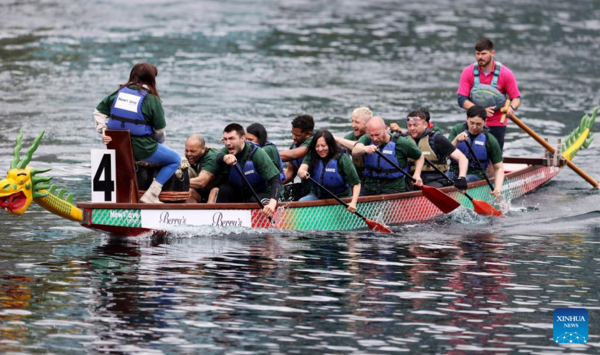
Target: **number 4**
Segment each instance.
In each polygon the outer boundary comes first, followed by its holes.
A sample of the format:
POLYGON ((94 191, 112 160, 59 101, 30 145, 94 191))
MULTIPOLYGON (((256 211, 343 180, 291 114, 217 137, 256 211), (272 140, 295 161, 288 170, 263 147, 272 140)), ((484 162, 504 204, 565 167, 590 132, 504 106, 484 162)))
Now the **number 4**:
POLYGON ((111 155, 109 154, 104 154, 101 160, 95 175, 93 179, 93 192, 104 192, 104 197, 105 201, 111 201, 111 196, 114 189, 114 180, 112 180, 111 155), (104 173, 104 180, 100 180, 103 171, 104 173))

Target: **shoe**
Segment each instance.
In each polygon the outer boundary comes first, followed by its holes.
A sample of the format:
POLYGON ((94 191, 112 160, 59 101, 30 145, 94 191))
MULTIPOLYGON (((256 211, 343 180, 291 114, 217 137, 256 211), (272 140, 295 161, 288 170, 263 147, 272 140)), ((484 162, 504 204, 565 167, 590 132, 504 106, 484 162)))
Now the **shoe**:
POLYGON ((154 180, 153 182, 141 198, 140 201, 142 203, 164 203, 159 200, 159 196, 161 192, 163 185, 154 180))

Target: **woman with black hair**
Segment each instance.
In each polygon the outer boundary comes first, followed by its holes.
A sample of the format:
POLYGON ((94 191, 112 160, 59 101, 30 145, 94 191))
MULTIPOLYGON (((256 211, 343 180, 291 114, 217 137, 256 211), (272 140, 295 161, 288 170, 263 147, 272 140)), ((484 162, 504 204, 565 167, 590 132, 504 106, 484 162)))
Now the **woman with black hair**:
POLYGON ((277 148, 274 144, 268 141, 268 136, 266 130, 262 124, 258 123, 253 123, 246 128, 246 138, 256 144, 264 150, 270 158, 276 168, 280 171, 280 177, 282 182, 285 177, 283 170, 283 166, 281 158, 277 148))
MULTIPOLYGON (((303 162, 298 171, 298 176, 305 179, 309 176, 340 198, 353 197, 348 207, 348 211, 352 212, 356 212, 357 201, 360 194, 361 184, 355 167, 351 159, 337 144, 332 134, 327 130, 320 130, 314 136, 303 162)), ((329 194, 317 186, 311 184, 311 190, 309 194, 301 198, 300 201, 307 201, 321 199, 332 198, 329 194)))

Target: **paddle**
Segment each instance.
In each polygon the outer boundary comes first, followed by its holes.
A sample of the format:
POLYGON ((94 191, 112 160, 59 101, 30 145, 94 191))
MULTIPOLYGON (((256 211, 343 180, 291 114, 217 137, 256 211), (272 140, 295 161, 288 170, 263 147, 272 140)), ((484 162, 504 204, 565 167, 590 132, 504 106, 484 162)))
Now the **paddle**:
MULTIPOLYGON (((264 205, 243 173, 240 167, 236 162, 234 165, 238 173, 239 173, 246 184, 251 191, 254 197, 257 201, 262 210, 264 210, 264 205)), ((275 224, 271 217, 268 217, 269 221, 275 226, 275 224)))
MULTIPOLYGON (((474 209, 477 214, 491 216, 501 216, 502 213, 486 202, 481 200, 474 199, 466 192, 460 192, 467 197, 472 203, 474 207, 474 209)), ((427 159, 425 157, 425 162, 430 166, 437 172, 446 178, 449 182, 454 183, 452 179, 449 178, 447 174, 440 170, 437 166, 427 159)))
MULTIPOLYGON (((388 233, 392 233, 392 231, 382 224, 371 220, 367 218, 362 215, 357 211, 355 212, 350 212, 355 214, 359 217, 363 219, 371 230, 374 230, 380 232, 388 233)), ((329 194, 340 204, 348 208, 348 204, 343 201, 330 191, 311 177, 307 175, 307 179, 309 180, 321 189, 329 194)))
MULTIPOLYGON (((444 213, 449 213, 460 206, 460 203, 453 199, 449 196, 436 188, 424 185, 423 184, 422 189, 423 196, 424 196, 444 213)), ((387 157, 377 149, 375 152, 381 157, 402 173, 406 177, 413 182, 417 181, 399 166, 387 157)))
POLYGON ((464 140, 465 145, 466 144, 471 155, 475 161, 479 169, 480 169, 484 176, 487 183, 491 190, 492 191, 494 191, 494 187, 489 179, 485 170, 482 166, 479 160, 476 156, 471 145, 468 141, 469 140, 464 140))

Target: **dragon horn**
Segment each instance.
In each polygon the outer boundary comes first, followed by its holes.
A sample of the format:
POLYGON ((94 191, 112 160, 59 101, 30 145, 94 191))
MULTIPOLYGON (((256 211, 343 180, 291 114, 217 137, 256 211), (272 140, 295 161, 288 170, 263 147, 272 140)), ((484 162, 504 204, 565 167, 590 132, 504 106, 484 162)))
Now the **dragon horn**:
POLYGON ((21 147, 21 143, 23 135, 23 131, 21 129, 20 132, 18 136, 16 141, 16 145, 14 149, 14 157, 10 165, 10 169, 12 169, 16 168, 18 164, 20 159, 19 154, 21 147))
POLYGON ((32 169, 30 174, 32 175, 30 176, 36 176, 34 175, 39 174, 47 172, 53 169, 50 168, 48 169, 32 169))
POLYGON ((38 147, 41 140, 45 132, 46 131, 41 131, 39 135, 37 136, 29 150, 27 151, 25 159, 19 163, 18 162, 17 168, 22 169, 24 169, 31 160, 33 155, 33 154, 38 147))

